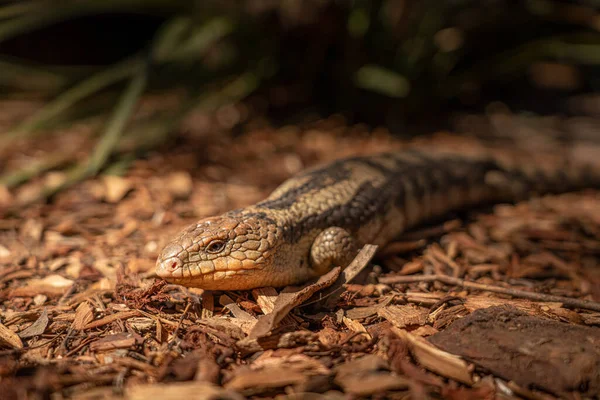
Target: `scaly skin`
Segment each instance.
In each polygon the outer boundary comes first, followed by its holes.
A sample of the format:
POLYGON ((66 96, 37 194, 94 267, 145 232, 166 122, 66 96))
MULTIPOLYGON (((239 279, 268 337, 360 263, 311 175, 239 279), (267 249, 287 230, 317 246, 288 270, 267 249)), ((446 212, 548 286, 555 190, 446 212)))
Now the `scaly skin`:
POLYGON ((413 150, 402 152, 344 159, 321 168, 309 170, 286 181, 265 200, 252 206, 202 220, 184 230, 164 248, 157 261, 157 275, 172 283, 212 290, 242 290, 267 286, 277 287, 298 284, 327 272, 336 265, 345 266, 365 243, 383 245, 407 229, 427 220, 442 216, 450 211, 484 203, 514 201, 536 194, 566 191, 599 184, 598 178, 585 168, 558 167, 552 173, 535 168, 507 168, 492 160, 455 156, 426 154, 413 150))

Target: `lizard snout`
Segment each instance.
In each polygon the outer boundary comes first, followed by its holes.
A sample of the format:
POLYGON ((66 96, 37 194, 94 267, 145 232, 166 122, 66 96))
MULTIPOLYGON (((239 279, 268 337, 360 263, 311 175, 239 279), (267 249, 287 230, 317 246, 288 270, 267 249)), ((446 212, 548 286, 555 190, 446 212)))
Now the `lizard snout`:
POLYGON ((174 258, 169 258, 165 260, 157 260, 156 274, 161 278, 178 277, 182 276, 182 265, 183 265, 182 261, 178 258, 172 257, 174 258))
POLYGON ((183 262, 178 256, 183 250, 181 246, 175 245, 168 245, 163 251, 160 257, 158 258, 156 266, 156 273, 159 277, 164 279, 168 278, 177 277, 181 277, 183 274, 183 262))

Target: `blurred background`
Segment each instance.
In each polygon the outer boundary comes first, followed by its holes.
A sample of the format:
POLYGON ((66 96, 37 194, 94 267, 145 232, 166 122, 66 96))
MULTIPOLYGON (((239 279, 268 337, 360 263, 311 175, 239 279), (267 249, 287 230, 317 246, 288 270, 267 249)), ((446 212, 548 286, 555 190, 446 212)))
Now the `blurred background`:
POLYGON ((330 128, 356 126, 367 135, 377 128, 402 139, 442 130, 518 142, 593 139, 598 136, 600 40, 600 2, 592 0, 568 1, 550 0, 382 0, 378 1, 290 0, 185 1, 181 0, 37 0, 33 1, 4 1, 0 8, 0 204, 15 189, 51 171, 63 171, 46 179, 42 189, 21 196, 22 203, 50 197, 68 186, 101 172, 124 173, 132 162, 156 151, 163 152, 194 137, 226 131, 233 139, 256 126, 306 126, 320 121, 330 128))

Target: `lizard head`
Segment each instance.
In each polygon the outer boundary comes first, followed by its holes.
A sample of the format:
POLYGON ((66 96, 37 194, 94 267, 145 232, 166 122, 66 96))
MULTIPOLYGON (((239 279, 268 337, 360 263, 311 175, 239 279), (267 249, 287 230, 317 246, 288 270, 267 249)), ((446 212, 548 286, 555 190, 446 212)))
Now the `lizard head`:
POLYGON ((165 246, 157 260, 156 274, 171 283, 211 290, 231 290, 246 289, 269 285, 261 283, 266 281, 265 276, 272 275, 273 257, 279 236, 276 224, 271 220, 263 216, 236 214, 231 213, 201 220, 185 229, 172 241, 165 246))

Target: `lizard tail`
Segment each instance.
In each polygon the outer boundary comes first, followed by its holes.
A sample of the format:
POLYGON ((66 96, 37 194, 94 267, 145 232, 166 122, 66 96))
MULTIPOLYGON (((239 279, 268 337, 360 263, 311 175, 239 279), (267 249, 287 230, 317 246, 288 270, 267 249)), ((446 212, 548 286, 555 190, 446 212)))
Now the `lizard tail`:
POLYGON ((536 195, 555 194, 591 188, 600 188, 600 146, 581 145, 565 148, 563 154, 550 157, 533 157, 523 162, 516 163, 504 160, 499 162, 500 170, 496 177, 492 174, 490 183, 502 191, 513 200, 519 200, 536 195))

